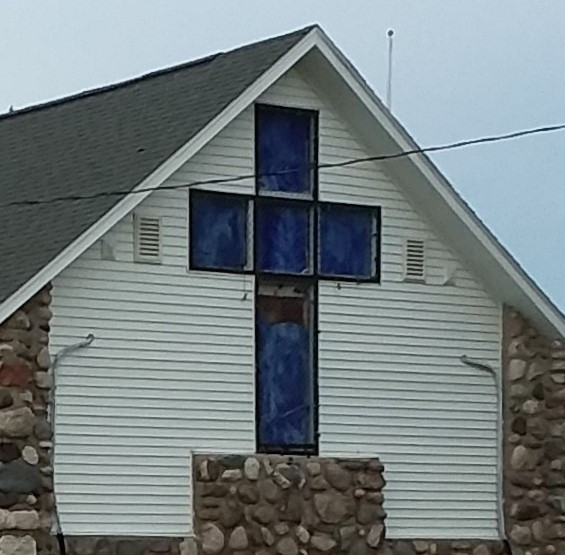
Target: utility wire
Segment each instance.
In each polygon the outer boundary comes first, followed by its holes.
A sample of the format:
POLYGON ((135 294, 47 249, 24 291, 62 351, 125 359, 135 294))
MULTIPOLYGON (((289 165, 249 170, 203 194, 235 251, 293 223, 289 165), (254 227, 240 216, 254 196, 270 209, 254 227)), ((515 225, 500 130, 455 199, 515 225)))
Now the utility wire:
POLYGON ((565 124, 552 125, 526 129, 508 133, 458 141, 446 144, 414 149, 390 154, 369 156, 369 157, 350 159, 335 163, 311 164, 304 168, 295 168, 257 174, 256 173, 173 184, 135 190, 122 190, 51 197, 47 199, 14 201, 6 203, 0 203, 0 208, 19 206, 30 206, 50 204, 66 201, 72 202, 117 196, 125 196, 145 193, 158 190, 174 190, 203 185, 215 185, 232 183, 247 180, 302 172, 312 169, 318 170, 350 166, 363 163, 396 159, 413 155, 452 150, 474 145, 499 142, 528 136, 565 130, 565 124))

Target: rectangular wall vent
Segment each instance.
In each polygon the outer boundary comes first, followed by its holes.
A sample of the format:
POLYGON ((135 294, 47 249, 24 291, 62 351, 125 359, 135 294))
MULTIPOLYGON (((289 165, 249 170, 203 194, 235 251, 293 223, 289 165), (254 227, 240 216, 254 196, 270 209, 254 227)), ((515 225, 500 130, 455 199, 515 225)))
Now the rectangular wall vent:
POLYGON ((162 233, 161 226, 161 218, 156 216, 151 216, 140 214, 134 214, 134 252, 135 260, 139 262, 154 263, 161 263, 162 243, 161 237, 162 233))
POLYGON ((420 239, 407 239, 405 243, 404 262, 404 280, 411 282, 425 282, 425 242, 420 239))

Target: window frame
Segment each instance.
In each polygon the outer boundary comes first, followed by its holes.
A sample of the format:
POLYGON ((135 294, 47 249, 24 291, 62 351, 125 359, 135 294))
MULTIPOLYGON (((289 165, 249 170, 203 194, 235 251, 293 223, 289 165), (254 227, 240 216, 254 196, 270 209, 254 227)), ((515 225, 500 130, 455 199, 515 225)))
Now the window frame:
POLYGON ((255 367, 255 436, 256 452, 263 453, 289 455, 317 455, 319 451, 319 389, 318 376, 319 356, 318 287, 317 264, 318 236, 319 152, 319 111, 271 104, 256 103, 254 109, 254 162, 255 180, 254 189, 255 197, 253 221, 253 264, 255 279, 254 304, 256 308, 262 286, 270 285, 289 286, 298 285, 305 288, 310 298, 311 359, 312 407, 312 425, 313 443, 305 445, 271 445, 261 444, 260 430, 259 343, 257 339, 258 323, 256 314, 254 323, 255 343, 254 363, 255 367), (283 113, 307 115, 310 119, 310 168, 311 189, 305 193, 292 193, 281 191, 273 191, 262 189, 259 182, 259 138, 260 130, 259 119, 262 111, 278 111, 283 113), (261 205, 271 204, 276 205, 306 207, 309 213, 310 261, 310 272, 306 274, 288 274, 260 271, 257 264, 257 212, 261 205))
POLYGON ((258 197, 269 197, 293 200, 316 201, 318 197, 319 172, 318 168, 319 162, 319 112, 316 110, 264 103, 255 103, 254 110, 254 162, 255 184, 255 195, 258 197), (259 127, 260 114, 268 111, 292 114, 301 114, 310 118, 310 147, 309 154, 311 167, 310 169, 311 191, 304 193, 296 193, 281 191, 272 191, 260 188, 259 153, 258 147, 260 130, 259 127))
POLYGON ((317 280, 315 276, 302 276, 297 280, 295 276, 276 276, 268 276, 256 277, 254 292, 254 301, 255 311, 257 311, 258 297, 264 296, 261 291, 261 287, 294 287, 299 280, 301 286, 305 291, 305 296, 310 304, 309 312, 311 333, 310 338, 310 352, 312 395, 312 421, 311 419, 313 442, 309 444, 296 444, 278 445, 262 444, 260 429, 261 402, 260 377, 259 358, 258 321, 256 313, 254 319, 254 360, 255 370, 254 374, 255 394, 254 420, 255 424, 255 438, 256 452, 262 454, 294 455, 315 456, 319 453, 319 365, 319 325, 318 318, 319 310, 317 280))
POLYGON ((368 205, 339 202, 325 201, 317 202, 317 208, 318 216, 316 233, 318 237, 316 256, 316 275, 320 281, 359 283, 373 283, 380 284, 382 273, 382 206, 378 205, 368 205), (321 272, 321 250, 319 247, 321 243, 321 212, 325 207, 334 208, 339 208, 352 211, 365 211, 369 212, 372 220, 372 239, 371 246, 372 256, 371 263, 372 267, 371 276, 367 277, 353 276, 329 275, 321 272))
POLYGON ((254 220, 254 199, 253 195, 249 195, 236 193, 229 193, 221 191, 210 191, 203 189, 189 189, 188 201, 189 203, 188 227, 187 225, 189 250, 188 262, 189 270, 197 271, 243 275, 252 275, 254 272, 254 258, 253 254, 254 246, 254 221, 249 222, 250 218, 254 220), (202 266, 195 263, 194 256, 194 245, 193 238, 197 235, 194 233, 195 211, 195 205, 194 198, 200 196, 215 197, 220 198, 229 199, 246 204, 245 238, 246 242, 246 253, 247 259, 244 269, 224 268, 214 268, 202 266))
POLYGON ((303 199, 295 199, 276 197, 266 197, 262 196, 256 198, 253 204, 253 242, 252 249, 253 253, 252 266, 257 277, 267 277, 291 279, 297 279, 312 278, 317 275, 316 249, 318 244, 316 240, 316 229, 314 226, 318 225, 316 205, 311 201, 303 199), (258 233, 258 215, 261 206, 283 206, 296 207, 300 209, 305 209, 309 217, 309 227, 308 231, 309 239, 309 255, 310 269, 308 273, 299 274, 267 271, 259 269, 258 260, 259 251, 258 247, 259 241, 257 241, 258 233))

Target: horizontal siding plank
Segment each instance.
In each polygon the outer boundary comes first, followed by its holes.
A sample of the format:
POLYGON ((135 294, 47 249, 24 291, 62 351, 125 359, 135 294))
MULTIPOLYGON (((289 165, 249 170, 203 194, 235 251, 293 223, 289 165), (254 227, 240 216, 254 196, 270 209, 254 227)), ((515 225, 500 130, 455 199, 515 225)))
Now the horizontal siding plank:
MULTIPOLYGON (((349 425, 360 425, 366 423, 367 418, 375 419, 394 418, 398 426, 413 427, 413 419, 425 415, 427 420, 421 423, 422 428, 433 428, 441 424, 444 429, 497 429, 492 421, 492 412, 488 403, 483 412, 475 411, 463 415, 457 410, 432 410, 427 406, 411 414, 407 413, 402 403, 397 408, 385 407, 376 407, 362 408, 353 412, 345 406, 332 407, 331 412, 323 410, 321 414, 325 422, 338 424, 344 421, 345 415, 349 425)), ((105 416, 118 417, 126 413, 131 417, 148 415, 152 418, 172 418, 179 419, 186 418, 187 413, 185 408, 171 408, 171 399, 147 399, 144 408, 140 407, 138 399, 131 399, 120 396, 100 399, 100 393, 94 393, 90 396, 63 396, 58 404, 61 414, 83 416, 97 416, 103 407, 105 416)), ((213 407, 219 418, 226 418, 224 413, 233 413, 233 405, 225 401, 215 401, 213 407)), ((196 413, 206 410, 209 405, 207 401, 198 402, 198 398, 190 401, 190 411, 196 413)), ((234 416, 254 414, 251 406, 246 412, 237 412, 234 416)))

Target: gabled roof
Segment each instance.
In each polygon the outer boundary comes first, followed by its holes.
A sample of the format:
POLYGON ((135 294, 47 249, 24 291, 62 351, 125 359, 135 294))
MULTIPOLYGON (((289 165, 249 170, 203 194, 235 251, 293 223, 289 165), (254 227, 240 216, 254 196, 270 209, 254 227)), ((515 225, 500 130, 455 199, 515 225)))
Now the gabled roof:
POLYGON ((147 75, 122 83, 90 91, 5 115, 0 118, 0 303, 6 300, 121 200, 117 196, 23 207, 1 207, 7 202, 46 199, 77 194, 132 190, 211 121, 310 31, 311 27, 293 33, 147 75))
MULTIPOLYGON (((369 148, 378 153, 392 153, 416 149, 414 141, 384 106, 355 69, 318 26, 312 27, 112 86, 0 117, 0 221, 4 231, 0 236, 0 323, 90 246, 174 172, 290 68, 298 64, 319 89, 330 95, 369 148), (112 192, 118 190, 136 192, 123 197, 108 197, 27 207, 3 208, 4 202, 44 199, 75 194, 112 192)), ((389 172, 401 182, 406 196, 431 222, 498 301, 514 306, 544 332, 565 337, 565 317, 502 246, 467 205, 425 154, 416 154, 385 163, 389 172)))

